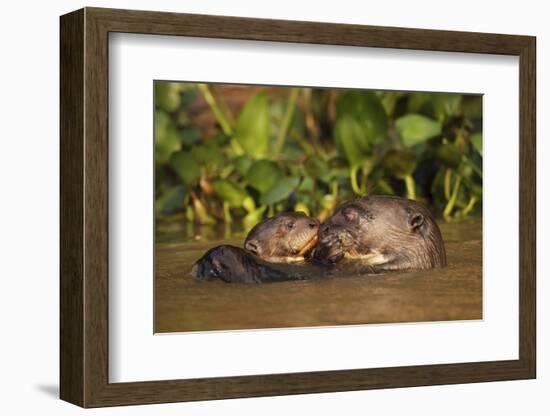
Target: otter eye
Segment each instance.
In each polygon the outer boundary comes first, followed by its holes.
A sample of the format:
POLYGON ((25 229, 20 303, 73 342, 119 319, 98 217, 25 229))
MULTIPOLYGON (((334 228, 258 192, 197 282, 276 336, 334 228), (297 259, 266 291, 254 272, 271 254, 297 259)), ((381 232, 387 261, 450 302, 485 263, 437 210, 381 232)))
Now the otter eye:
POLYGON ((287 224, 287 228, 290 229, 294 229, 295 227, 295 223, 291 222, 287 224))

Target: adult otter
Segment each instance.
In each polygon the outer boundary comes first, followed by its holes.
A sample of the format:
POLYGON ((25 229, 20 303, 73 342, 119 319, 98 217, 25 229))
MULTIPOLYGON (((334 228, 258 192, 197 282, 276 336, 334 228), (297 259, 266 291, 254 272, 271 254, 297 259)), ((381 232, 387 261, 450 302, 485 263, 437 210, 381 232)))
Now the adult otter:
POLYGON ((334 214, 321 225, 318 245, 315 249, 314 258, 323 263, 336 263, 344 259, 359 259, 373 273, 398 270, 427 269, 446 266, 446 254, 440 231, 430 211, 420 203, 402 198, 387 196, 369 196, 355 199, 340 206, 334 214))
POLYGON ((199 280, 210 280, 219 279, 227 283, 258 283, 275 282, 295 280, 302 280, 301 276, 280 271, 264 263, 241 248, 228 245, 221 245, 211 249, 200 258, 194 265, 192 271, 192 275, 199 280))
POLYGON ((271 262, 284 262, 301 261, 311 252, 317 242, 319 225, 319 221, 306 215, 301 212, 285 212, 269 218, 255 225, 249 233, 245 240, 244 246, 245 250, 255 255, 264 260, 271 262))

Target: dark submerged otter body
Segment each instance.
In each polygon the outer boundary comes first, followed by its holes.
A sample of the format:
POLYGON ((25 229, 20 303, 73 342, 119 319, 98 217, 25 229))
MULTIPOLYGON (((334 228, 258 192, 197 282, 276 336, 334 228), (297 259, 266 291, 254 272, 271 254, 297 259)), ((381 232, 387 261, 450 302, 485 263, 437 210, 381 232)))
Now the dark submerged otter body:
POLYGON ((255 257, 241 248, 229 245, 221 245, 211 249, 198 260, 193 267, 192 275, 199 280, 205 281, 219 279, 227 283, 263 283, 296 280, 301 280, 302 276, 292 274, 278 270, 255 257))
POLYGON ((323 263, 336 263, 346 259, 355 259, 365 265, 366 269, 374 273, 399 270, 419 270, 446 266, 446 255, 444 245, 439 228, 429 210, 420 203, 403 198, 387 196, 370 196, 355 199, 340 206, 334 214, 322 224, 319 234, 319 240, 315 249, 314 258, 323 263))

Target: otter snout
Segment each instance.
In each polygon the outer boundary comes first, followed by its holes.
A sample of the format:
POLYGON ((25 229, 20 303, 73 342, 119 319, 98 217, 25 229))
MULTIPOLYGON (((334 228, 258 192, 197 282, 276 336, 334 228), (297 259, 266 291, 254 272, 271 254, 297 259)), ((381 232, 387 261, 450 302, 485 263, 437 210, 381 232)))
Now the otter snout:
POLYGON ((336 263, 343 259, 344 255, 344 251, 342 246, 340 242, 337 238, 326 238, 319 241, 314 253, 314 259, 319 262, 325 264, 332 263, 336 263))
POLYGON ((314 258, 315 260, 325 264, 332 263, 336 263, 342 260, 345 255, 345 244, 343 244, 349 240, 349 232, 342 226, 329 223, 325 223, 320 226, 319 233, 319 240, 315 249, 314 258))

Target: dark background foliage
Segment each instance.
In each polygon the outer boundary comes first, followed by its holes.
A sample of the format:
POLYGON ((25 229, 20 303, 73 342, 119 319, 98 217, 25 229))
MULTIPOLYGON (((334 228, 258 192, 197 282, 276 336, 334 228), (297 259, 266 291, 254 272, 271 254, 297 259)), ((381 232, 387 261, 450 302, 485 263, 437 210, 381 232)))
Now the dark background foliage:
POLYGON ((438 215, 448 221, 455 221, 480 213, 482 200, 482 97, 478 95, 227 85, 156 81, 155 86, 155 188, 157 218, 177 215, 197 224, 238 223, 248 228, 266 216, 288 210, 301 210, 322 220, 330 215, 338 204, 356 195, 387 194, 402 196, 423 201, 438 215))

